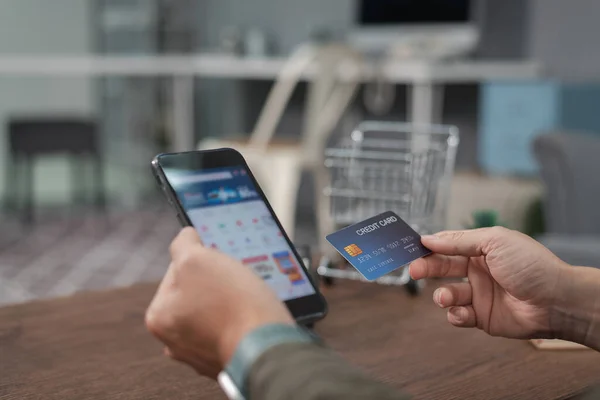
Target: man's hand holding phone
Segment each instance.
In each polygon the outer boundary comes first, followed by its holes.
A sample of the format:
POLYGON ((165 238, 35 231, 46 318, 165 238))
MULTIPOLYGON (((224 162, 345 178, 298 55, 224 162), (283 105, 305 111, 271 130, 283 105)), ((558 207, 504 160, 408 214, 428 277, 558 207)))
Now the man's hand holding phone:
MULTIPOLYGON (((301 324, 310 324, 324 317, 327 309, 325 300, 309 277, 293 244, 283 229, 242 155, 234 149, 224 149, 164 154, 157 155, 152 162, 152 169, 158 183, 184 226, 193 226, 207 247, 219 250, 244 264, 245 269, 251 269, 267 283, 279 300, 284 302, 294 319, 301 324)), ((225 274, 225 282, 230 278, 225 274)), ((231 274, 237 273, 232 269, 231 274)))
POLYGON ((294 324, 294 320, 285 306, 277 297, 271 288, 251 270, 236 260, 222 253, 203 246, 197 233, 192 227, 183 229, 172 243, 170 249, 172 262, 146 314, 146 323, 149 330, 166 345, 165 353, 177 360, 191 365, 199 374, 215 378, 232 356, 239 341, 249 332, 260 326, 272 323, 285 323, 294 324))

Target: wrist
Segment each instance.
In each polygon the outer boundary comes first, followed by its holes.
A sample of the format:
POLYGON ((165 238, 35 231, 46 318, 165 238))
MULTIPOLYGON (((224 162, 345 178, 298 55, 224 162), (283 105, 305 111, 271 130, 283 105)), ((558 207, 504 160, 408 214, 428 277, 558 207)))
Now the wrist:
POLYGON ((294 324, 280 323, 272 323, 260 326, 250 332, 241 339, 232 357, 229 361, 224 369, 219 373, 218 380, 222 388, 230 399, 243 399, 248 397, 249 393, 249 375, 256 361, 271 349, 280 345, 294 343, 312 343, 322 344, 320 339, 306 329, 294 324))
POLYGON ((219 338, 218 347, 219 366, 224 369, 233 356, 241 341, 250 333, 263 326, 271 324, 280 324, 295 325, 295 322, 292 317, 283 315, 283 316, 267 318, 245 318, 236 324, 232 324, 225 329, 223 333, 219 338))
POLYGON ((560 282, 550 316, 550 326, 554 337, 582 344, 600 350, 600 269, 565 265, 562 269, 560 275, 560 282))

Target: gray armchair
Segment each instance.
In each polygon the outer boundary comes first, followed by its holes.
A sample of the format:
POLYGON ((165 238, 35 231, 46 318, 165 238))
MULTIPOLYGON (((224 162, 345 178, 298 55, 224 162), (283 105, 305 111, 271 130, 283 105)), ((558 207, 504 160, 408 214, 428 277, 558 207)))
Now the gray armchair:
POLYGON ((551 133, 538 136, 533 145, 533 151, 540 167, 541 176, 545 186, 544 205, 544 213, 547 233, 536 238, 565 261, 575 265, 582 265, 600 267, 600 135, 573 133, 557 134, 551 133))

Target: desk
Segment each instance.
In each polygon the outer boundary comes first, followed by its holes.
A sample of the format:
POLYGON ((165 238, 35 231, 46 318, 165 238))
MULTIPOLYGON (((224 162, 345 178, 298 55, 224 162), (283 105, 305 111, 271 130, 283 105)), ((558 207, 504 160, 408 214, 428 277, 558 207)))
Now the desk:
MULTIPOLYGON (((193 81, 195 77, 214 78, 274 80, 286 63, 286 59, 278 57, 254 58, 205 53, 190 56, 0 56, 0 76, 63 76, 96 77, 114 76, 129 77, 153 77, 160 76, 173 78, 173 122, 174 128, 173 151, 183 151, 195 148, 193 122, 193 81)), ((380 66, 367 63, 360 78, 364 82, 371 81, 376 74, 382 74, 389 82, 409 84, 410 121, 427 124, 440 122, 444 84, 477 83, 487 80, 498 79, 519 80, 539 77, 542 69, 536 63, 527 61, 501 61, 469 61, 433 63, 429 62, 390 62, 380 66)), ((310 68, 301 77, 309 81, 315 74, 315 68, 310 68)))
MULTIPOLYGON (((330 315, 317 326, 317 331, 328 343, 351 361, 386 382, 424 399, 478 398, 483 399, 532 398, 567 398, 600 379, 600 354, 586 350, 566 352, 540 352, 526 342, 489 337, 476 330, 457 329, 446 324, 444 313, 433 305, 430 297, 433 285, 427 286, 424 296, 410 299, 402 289, 355 282, 344 281, 324 292, 330 304, 330 315)), ((143 325, 144 311, 155 290, 155 285, 139 285, 131 288, 106 292, 80 294, 73 297, 14 306, 0 309, 0 400, 47 399, 218 399, 224 397, 215 383, 199 377, 191 370, 167 359, 161 354, 161 347, 146 331, 143 325)))

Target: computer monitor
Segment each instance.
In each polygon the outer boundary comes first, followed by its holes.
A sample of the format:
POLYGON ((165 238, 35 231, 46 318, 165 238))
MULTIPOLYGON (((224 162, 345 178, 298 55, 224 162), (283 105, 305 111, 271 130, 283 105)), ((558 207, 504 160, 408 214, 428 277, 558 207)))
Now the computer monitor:
POLYGON ((411 25, 465 24, 470 21, 471 8, 469 0, 359 0, 357 10, 357 22, 362 25, 367 26, 396 25, 404 24, 411 25))
POLYGON ((481 11, 481 0, 356 0, 356 20, 355 27, 349 35, 352 43, 367 51, 376 51, 388 49, 392 46, 413 50, 413 54, 423 57, 440 57, 468 52, 474 49, 478 41, 477 16, 481 11))

